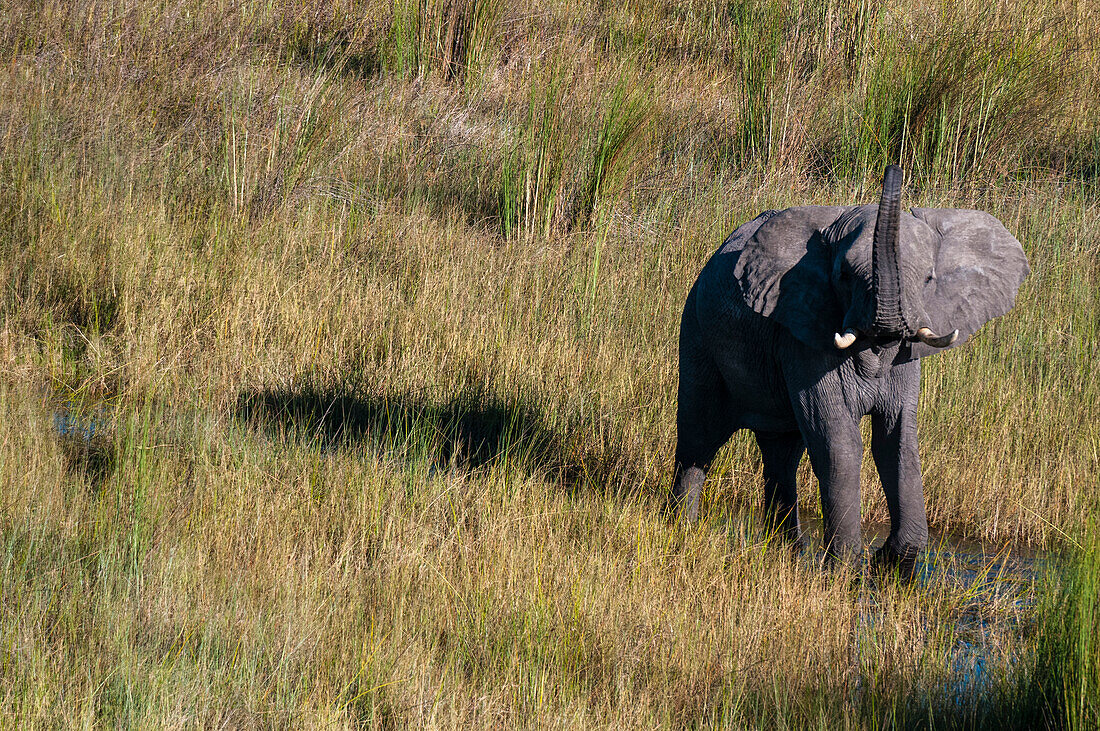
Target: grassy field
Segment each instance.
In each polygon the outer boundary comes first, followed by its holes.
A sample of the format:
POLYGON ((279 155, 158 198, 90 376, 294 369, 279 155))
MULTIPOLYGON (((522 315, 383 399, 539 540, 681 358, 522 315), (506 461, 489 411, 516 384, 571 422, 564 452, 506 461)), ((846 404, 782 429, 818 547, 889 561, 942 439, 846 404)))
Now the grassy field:
MULTIPOLYGON (((1051 722, 1087 729, 1100 711, 1082 701, 1096 684, 1097 650, 1082 627, 1095 627, 1096 559, 1048 590, 1002 582, 859 587, 770 548, 752 513, 762 494, 758 454, 744 434, 721 452, 697 529, 669 525, 660 512, 673 467, 677 319, 700 266, 732 228, 767 208, 873 201, 884 163, 907 169, 906 205, 977 207, 998 216, 1023 244, 1033 268, 1014 309, 963 348, 926 361, 919 428, 932 529, 999 543, 1072 550, 1100 514, 1100 188, 1100 12, 1071 0, 876 2, 872 0, 746 0, 725 5, 629 1, 591 10, 578 3, 483 0, 305 3, 11 1, 0 8, 0 726, 195 727, 973 727, 1051 722), (978 632, 986 649, 983 694, 959 691, 958 649, 978 632)), ((885 503, 868 459, 863 506, 868 521, 885 520, 885 503)), ((805 464, 800 498, 808 515, 818 512, 816 485, 805 464)))

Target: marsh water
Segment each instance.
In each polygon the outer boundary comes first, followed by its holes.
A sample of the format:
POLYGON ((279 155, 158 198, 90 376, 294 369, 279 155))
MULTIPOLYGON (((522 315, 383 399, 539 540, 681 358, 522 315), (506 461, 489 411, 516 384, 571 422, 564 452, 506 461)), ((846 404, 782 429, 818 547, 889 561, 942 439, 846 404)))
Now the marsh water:
POLYGON ((996 656, 1006 654, 1005 644, 1015 647, 1036 599, 1036 584, 1054 567, 1052 557, 1025 547, 989 544, 942 534, 922 562, 919 580, 926 585, 939 583, 962 593, 965 598, 952 617, 956 630, 952 655, 954 676, 950 690, 957 697, 982 694, 989 689, 991 678, 987 668, 996 656))
MULTIPOLYGON (((1021 635, 1028 631, 1027 624, 1036 600, 1036 585, 1057 565, 1054 556, 1023 545, 991 543, 949 533, 930 531, 929 549, 918 561, 915 585, 930 598, 929 604, 936 606, 935 619, 931 615, 923 621, 927 632, 937 631, 933 624, 939 623, 941 636, 947 644, 948 678, 938 693, 950 700, 960 703, 982 699, 997 678, 996 669, 1014 664, 1021 635)), ((885 613, 873 583, 860 593, 858 618, 853 633, 853 644, 880 630, 885 613)), ((881 545, 889 534, 889 525, 864 523, 863 542, 869 553, 881 545)), ((813 545, 820 546, 823 530, 818 521, 807 526, 806 535, 813 545)))

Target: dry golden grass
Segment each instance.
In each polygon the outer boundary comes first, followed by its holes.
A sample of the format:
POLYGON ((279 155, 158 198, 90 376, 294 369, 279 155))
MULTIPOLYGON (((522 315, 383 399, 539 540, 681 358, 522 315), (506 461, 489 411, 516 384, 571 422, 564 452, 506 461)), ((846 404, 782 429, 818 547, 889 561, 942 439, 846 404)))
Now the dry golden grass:
MULTIPOLYGON (((953 710, 963 726, 1001 708, 952 704, 952 652, 975 598, 965 586, 855 588, 769 547, 750 511, 761 493, 756 449, 741 435, 721 454, 698 530, 669 525, 659 512, 671 470, 678 311, 699 266, 732 227, 768 207, 870 200, 878 161, 845 153, 837 114, 869 94, 859 65, 875 58, 842 32, 857 3, 755 3, 783 21, 773 66, 751 66, 729 16, 632 2, 599 14, 569 5, 441 4, 424 17, 410 4, 241 5, 13 3, 0 16, 0 307, 0 706, 5 725, 486 727, 887 726, 953 710), (763 67, 769 93, 767 126, 744 126, 743 82, 763 67), (811 11, 831 14, 818 32, 811 11)), ((1044 4, 1057 32, 1034 41, 1040 72, 1055 41, 1073 46, 1063 71, 1073 98, 1041 96, 1042 109, 1017 111, 1015 134, 988 142, 989 159, 914 157, 911 204, 978 207, 999 216, 1024 244, 1034 269, 1012 313, 984 330, 971 346, 927 362, 920 424, 929 509, 935 528, 989 539, 1055 545, 1096 514, 1100 397, 1096 367, 1100 276, 1094 79, 1086 73, 1096 19, 1069 4, 1044 4)), ((990 674, 999 689, 1029 645, 1015 633, 1021 604, 991 601, 990 674)), ((870 468, 864 506, 871 521, 886 515, 870 468)), ((812 476, 804 469, 803 509, 817 512, 812 476)), ((885 3, 876 23, 910 18, 885 3)))

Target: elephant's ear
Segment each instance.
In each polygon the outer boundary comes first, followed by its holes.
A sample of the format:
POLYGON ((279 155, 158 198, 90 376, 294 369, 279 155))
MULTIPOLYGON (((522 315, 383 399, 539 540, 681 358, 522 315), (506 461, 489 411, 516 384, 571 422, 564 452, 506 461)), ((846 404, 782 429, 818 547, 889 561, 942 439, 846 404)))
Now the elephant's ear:
MULTIPOLYGON (((1020 242, 994 217, 982 211, 959 209, 918 209, 912 209, 913 216, 926 222, 940 237, 930 278, 925 282, 922 297, 929 322, 925 324, 937 333, 947 333, 959 329, 959 337, 952 347, 963 343, 988 321, 1007 313, 1012 307, 1020 285, 1030 271, 1020 242)), ((913 343, 913 354, 919 357, 941 351, 920 343, 913 343)))
POLYGON ((756 312, 781 324, 804 344, 823 349, 833 349, 833 335, 842 323, 843 313, 832 286, 833 251, 821 232, 836 221, 849 207, 815 207, 790 208, 775 214, 765 221, 744 244, 733 274, 745 304, 756 312))

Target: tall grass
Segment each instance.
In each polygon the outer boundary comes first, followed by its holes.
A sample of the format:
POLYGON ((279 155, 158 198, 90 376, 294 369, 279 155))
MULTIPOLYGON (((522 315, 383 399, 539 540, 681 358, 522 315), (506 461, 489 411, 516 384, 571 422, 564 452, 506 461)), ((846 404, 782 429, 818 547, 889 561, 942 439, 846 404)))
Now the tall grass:
POLYGON ((445 80, 459 82, 476 80, 487 58, 491 56, 491 47, 503 5, 497 0, 401 0, 392 4, 389 32, 382 46, 380 55, 386 68, 420 77, 430 74, 438 75, 445 80))
MULTIPOLYGON (((669 524, 660 513, 673 464, 677 318, 696 271, 733 226, 771 207, 870 201, 885 158, 917 171, 907 204, 982 208, 998 216, 1025 244, 1033 269, 1014 310, 967 346, 926 362, 920 419, 925 484, 933 527, 988 539, 1058 547, 1094 515, 1100 385, 1097 374, 1100 208, 1087 160, 1098 134, 1092 45, 1097 19, 1066 5, 1042 6, 1058 23, 1028 26, 1034 4, 1001 3, 993 10, 934 2, 935 22, 897 5, 840 0, 824 3, 538 5, 365 3, 248 5, 11 2, 0 11, 0 434, 0 714, 14 726, 653 726, 800 727, 981 726, 987 697, 954 692, 955 653, 979 615, 990 675, 1008 688, 1024 657, 1072 658, 1026 632, 1028 606, 939 579, 916 589, 835 580, 773 548, 751 511, 760 501, 760 463, 750 437, 738 435, 717 459, 698 530, 669 524), (1027 31, 1010 42, 962 32, 987 17, 1027 31), (1056 70, 1069 102, 1038 79, 1065 53, 1073 62, 1056 70), (852 126, 859 110, 883 135, 865 137, 852 126), (933 68, 951 83, 926 93, 933 68), (965 73, 988 81, 968 96, 965 73)), ((883 521, 887 509, 868 468, 863 505, 868 520, 883 521)), ((819 499, 804 464, 801 508, 813 517, 819 499)))
POLYGON ((645 155, 643 151, 652 117, 652 88, 630 69, 621 69, 596 88, 588 109, 583 109, 569 95, 576 82, 576 72, 570 72, 568 60, 560 58, 548 63, 544 72, 533 80, 528 95, 525 114, 517 123, 515 146, 504 153, 499 185, 499 217, 505 238, 520 232, 544 236, 589 224, 600 201, 618 194, 645 155))
POLYGON ((645 136, 647 126, 652 120, 652 88, 628 70, 622 69, 598 102, 598 117, 594 122, 588 143, 591 165, 573 216, 575 222, 586 223, 600 202, 619 193, 640 157, 640 148, 648 142, 645 136))
POLYGON ((547 64, 544 77, 531 84, 526 111, 514 149, 505 153, 499 188, 499 213, 502 235, 510 238, 520 231, 548 235, 563 219, 569 182, 567 168, 570 148, 575 151, 576 140, 567 129, 565 102, 567 69, 560 63, 547 64))
POLYGON ((1081 543, 1074 547, 1063 575, 1053 584, 1040 611, 1039 622, 1039 638, 1034 667, 1022 692, 1030 702, 1035 722, 1071 730, 1096 728, 1100 721, 1100 553, 1094 528, 1081 543))
POLYGON ((744 160, 759 158, 766 162, 773 147, 774 107, 782 86, 777 83, 777 75, 780 70, 787 26, 789 21, 779 3, 748 1, 733 5, 731 21, 737 29, 738 53, 738 69, 741 82, 739 147, 740 157, 744 160))
POLYGON ((945 5, 901 23, 884 16, 879 19, 874 45, 860 70, 864 99, 846 110, 844 138, 854 146, 847 156, 852 170, 876 169, 891 161, 899 161, 917 177, 950 181, 972 173, 977 166, 1003 164, 1027 166, 1026 143, 1049 127, 1072 96, 1067 82, 1074 72, 1070 31, 1061 25, 1072 21, 1056 15, 1020 16, 996 3, 977 8, 945 5))

